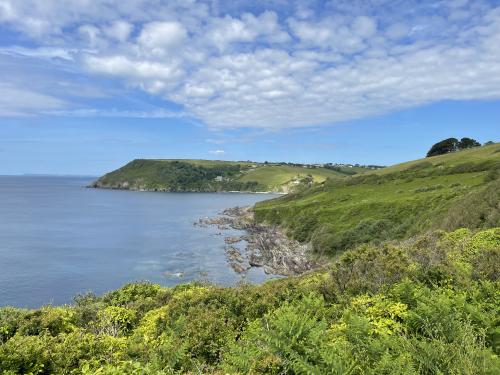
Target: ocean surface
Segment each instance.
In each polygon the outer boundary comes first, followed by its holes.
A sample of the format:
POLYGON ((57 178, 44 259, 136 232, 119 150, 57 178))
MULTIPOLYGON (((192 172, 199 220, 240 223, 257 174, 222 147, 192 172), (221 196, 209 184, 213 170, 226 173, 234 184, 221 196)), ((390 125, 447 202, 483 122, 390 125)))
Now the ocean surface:
POLYGON ((0 176, 0 306, 37 307, 46 304, 70 304, 75 295, 90 291, 101 294, 132 281, 147 280, 169 286, 194 280, 205 280, 224 285, 232 285, 243 279, 249 282, 261 282, 269 277, 260 269, 253 268, 243 276, 237 274, 227 265, 224 249, 224 235, 235 235, 242 232, 231 230, 222 235, 216 227, 202 228, 192 224, 200 218, 215 216, 225 208, 249 205, 261 200, 273 198, 272 194, 214 193, 164 193, 90 189, 85 187, 94 179, 87 177, 0 176))

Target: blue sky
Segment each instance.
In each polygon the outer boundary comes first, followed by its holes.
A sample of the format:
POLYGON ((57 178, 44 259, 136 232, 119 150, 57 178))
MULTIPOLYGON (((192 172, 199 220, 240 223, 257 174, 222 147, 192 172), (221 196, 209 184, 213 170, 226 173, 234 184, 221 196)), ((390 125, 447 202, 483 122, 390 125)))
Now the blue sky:
POLYGON ((0 0, 0 174, 38 173, 99 175, 137 157, 202 158, 237 160, 313 162, 348 162, 366 164, 389 164, 421 157, 435 141, 452 136, 498 141, 500 129, 500 2, 479 0, 407 1, 262 1, 60 0, 0 0))

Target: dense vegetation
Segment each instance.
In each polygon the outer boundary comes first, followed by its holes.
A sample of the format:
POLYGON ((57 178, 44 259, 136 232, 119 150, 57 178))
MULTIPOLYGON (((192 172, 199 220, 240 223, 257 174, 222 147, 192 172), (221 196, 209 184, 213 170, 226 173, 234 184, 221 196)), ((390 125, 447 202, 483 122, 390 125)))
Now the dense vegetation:
POLYGON ((320 254, 334 255, 362 243, 406 238, 433 229, 453 230, 461 227, 482 228, 500 226, 500 178, 500 144, 495 144, 402 164, 343 179, 329 180, 319 186, 275 199, 258 203, 254 209, 257 220, 284 227, 290 236, 302 242, 311 242, 315 251, 320 254))
POLYGON ((240 174, 243 169, 249 169, 248 165, 235 164, 231 163, 223 164, 204 165, 181 161, 169 161, 136 159, 123 167, 100 178, 94 185, 98 187, 108 187, 128 189, 162 190, 173 191, 209 191, 232 190, 243 190, 254 191, 264 188, 256 181, 235 181, 234 177, 240 174))
POLYGON ((500 370, 500 227, 476 232, 462 229, 450 233, 437 231, 402 242, 392 242, 381 245, 364 245, 345 252, 327 269, 300 277, 272 281, 259 286, 241 285, 233 289, 201 284, 192 284, 166 288, 146 283, 131 284, 100 297, 89 294, 76 297, 74 306, 48 307, 35 310, 0 308, 0 372, 4 374, 173 374, 181 373, 256 374, 498 374, 500 370))
POLYGON ((444 154, 457 151, 481 146, 481 144, 475 140, 471 138, 464 137, 460 141, 455 138, 449 138, 441 141, 433 145, 427 154, 427 157, 430 157, 444 154))
POLYGON ((264 191, 287 192, 305 186, 313 182, 321 182, 330 177, 336 177, 359 173, 367 169, 362 167, 349 168, 341 167, 330 169, 321 167, 282 163, 260 163, 193 160, 151 160, 137 159, 118 169, 103 176, 92 185, 95 187, 140 190, 181 191, 200 191, 204 192, 225 191, 264 191))

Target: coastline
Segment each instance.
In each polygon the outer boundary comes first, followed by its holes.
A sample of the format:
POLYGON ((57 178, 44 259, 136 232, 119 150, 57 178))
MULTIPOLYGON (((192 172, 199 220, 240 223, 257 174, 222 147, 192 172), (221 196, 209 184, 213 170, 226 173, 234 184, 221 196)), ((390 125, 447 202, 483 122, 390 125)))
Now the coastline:
POLYGON ((233 229, 246 231, 244 235, 238 236, 224 236, 225 248, 227 261, 234 271, 241 274, 253 267, 261 267, 266 274, 272 274, 284 276, 296 276, 320 267, 321 263, 310 258, 311 248, 310 244, 302 244, 287 237, 280 228, 255 222, 251 207, 236 207, 223 210, 217 217, 199 219, 194 225, 202 227, 215 226, 221 231, 233 229), (241 241, 247 241, 243 251, 233 245, 241 241))
MULTIPOLYGON (((252 207, 234 207, 225 209, 216 216, 198 219, 193 225, 201 227, 216 226, 224 237, 225 245, 226 260, 236 273, 243 274, 252 268, 262 268, 266 274, 270 274, 282 276, 296 276, 321 267, 323 263, 311 258, 311 244, 303 244, 289 238, 280 228, 255 222, 252 207), (222 233, 231 229, 245 231, 243 235, 236 236, 222 233), (246 242, 243 250, 233 245, 242 241, 246 242)), ((190 190, 144 189, 97 186, 93 185, 87 185, 87 188, 141 192, 190 193, 273 194, 282 196, 288 194, 283 192, 269 191, 208 191, 190 190)))
POLYGON ((94 189, 117 190, 129 191, 142 192, 152 192, 175 193, 231 193, 254 194, 268 194, 287 195, 287 193, 280 191, 251 191, 229 190, 214 190, 210 191, 194 190, 175 190, 159 188, 152 189, 142 188, 141 189, 133 188, 114 187, 106 186, 96 186, 92 184, 84 187, 94 189))

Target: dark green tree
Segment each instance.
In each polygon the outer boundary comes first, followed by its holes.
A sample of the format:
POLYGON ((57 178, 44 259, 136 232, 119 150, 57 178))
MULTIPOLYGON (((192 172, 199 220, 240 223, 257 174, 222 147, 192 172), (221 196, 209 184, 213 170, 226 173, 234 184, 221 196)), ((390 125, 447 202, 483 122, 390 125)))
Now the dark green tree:
POLYGON ((465 149, 477 147, 480 147, 481 145, 479 142, 474 139, 465 137, 458 142, 458 149, 462 150, 465 149))
POLYGON ((428 152, 426 156, 429 157, 440 155, 456 151, 458 150, 459 141, 455 138, 450 138, 443 140, 433 145, 429 151, 428 152))

